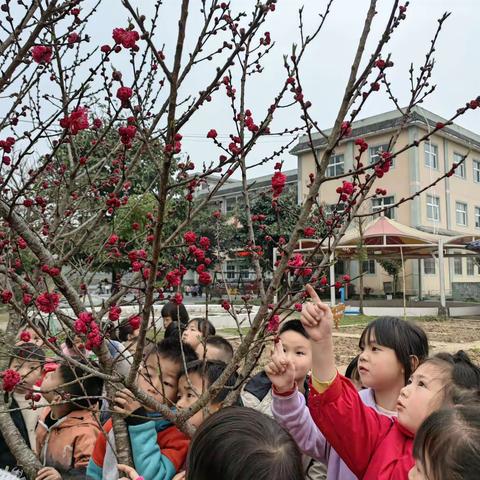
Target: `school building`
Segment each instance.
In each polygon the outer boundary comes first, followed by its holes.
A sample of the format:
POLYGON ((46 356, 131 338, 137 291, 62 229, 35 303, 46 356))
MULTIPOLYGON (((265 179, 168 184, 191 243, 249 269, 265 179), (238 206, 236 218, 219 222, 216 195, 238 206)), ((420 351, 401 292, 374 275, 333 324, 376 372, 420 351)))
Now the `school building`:
MULTIPOLYGON (((366 207, 372 214, 417 192, 451 169, 453 163, 457 163, 466 155, 466 160, 456 170, 454 175, 445 179, 412 200, 381 214, 410 229, 415 229, 420 236, 424 234, 437 236, 447 243, 449 238, 458 240, 458 245, 480 237, 480 135, 454 124, 446 127, 431 136, 430 140, 399 154, 394 160, 391 170, 381 179, 377 179, 375 185, 387 190, 387 195, 369 200, 366 207)), ((405 294, 425 298, 436 297, 440 294, 439 269, 443 269, 444 283, 447 297, 467 300, 480 298, 480 272, 473 256, 462 248, 448 250, 451 256, 440 262, 435 254, 428 257, 405 260, 405 294)), ((358 154, 358 148, 354 144, 355 138, 363 137, 369 145, 366 161, 375 162, 382 151, 387 151, 390 139, 402 121, 400 113, 395 110, 353 122, 351 135, 339 143, 329 162, 326 176, 336 176, 354 168, 354 156, 358 154)), ((445 119, 423 108, 416 107, 392 150, 397 151, 421 138, 439 122, 446 123, 445 119)), ((290 152, 298 158, 298 202, 302 203, 307 194, 310 173, 315 173, 314 159, 308 140, 304 135, 290 152)), ((382 295, 392 279, 374 259, 367 259, 362 263, 364 286, 372 294, 382 295)), ((342 182, 338 180, 322 184, 319 201, 329 208, 337 204, 338 196, 335 190, 342 182)), ((351 259, 337 262, 335 269, 338 276, 348 272, 353 276, 358 275, 360 267, 358 260, 351 259)), ((324 137, 315 133, 313 143, 319 154, 325 146, 324 137)))

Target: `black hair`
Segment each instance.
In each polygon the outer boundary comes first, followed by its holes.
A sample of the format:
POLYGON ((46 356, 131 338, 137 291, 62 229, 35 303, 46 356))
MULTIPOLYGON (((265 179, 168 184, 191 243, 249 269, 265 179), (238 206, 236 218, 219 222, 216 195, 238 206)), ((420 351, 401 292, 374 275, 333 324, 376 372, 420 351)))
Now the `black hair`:
POLYGON ((480 368, 471 361, 467 353, 460 349, 457 353, 453 354, 443 352, 439 353, 428 359, 423 363, 428 363, 433 364, 445 370, 446 379, 444 380, 447 387, 452 386, 479 391, 480 389, 480 368))
POLYGON ((169 337, 159 342, 151 351, 146 354, 146 356, 153 353, 157 353, 161 357, 173 361, 174 363, 184 366, 184 361, 188 363, 198 359, 198 357, 194 349, 189 345, 183 342, 177 337, 169 337))
POLYGON ((310 338, 303 325, 301 321, 299 320, 290 320, 286 322, 281 324, 279 332, 279 335, 288 331, 293 331, 303 336, 307 339, 309 339, 310 338))
POLYGON ((460 405, 435 411, 423 422, 415 436, 413 455, 422 465, 427 477, 436 480, 475 480, 479 478, 480 466, 480 404, 475 405, 460 405))
POLYGON ((228 340, 223 337, 219 335, 215 335, 207 337, 206 341, 206 345, 210 345, 215 347, 219 349, 224 353, 225 363, 229 363, 232 360, 234 352, 233 348, 231 344, 228 340))
POLYGON ((128 335, 132 334, 134 330, 133 328, 128 321, 118 326, 117 330, 117 334, 116 336, 120 342, 124 342, 128 341, 128 335))
POLYGON ((198 330, 201 332, 203 338, 204 338, 215 335, 216 334, 216 330, 214 326, 211 322, 204 318, 200 317, 197 317, 192 319, 187 323, 189 324, 195 322, 196 322, 198 330))
POLYGON ((358 363, 359 355, 358 355, 352 359, 347 367, 346 371, 345 372, 345 377, 351 379, 353 379, 353 377, 358 370, 358 363))
POLYGON ((189 321, 189 317, 188 312, 183 304, 178 304, 169 300, 162 308, 161 313, 161 317, 170 317, 173 322, 178 322, 183 325, 186 326, 189 321))
POLYGON ((202 423, 194 435, 188 452, 186 474, 186 480, 208 480, 222 478, 226 478, 230 480, 304 480, 304 474, 301 453, 293 438, 273 419, 251 408, 239 407, 226 407, 213 414, 202 423))
MULTIPOLYGON (((48 332, 47 333, 47 328, 44 322, 40 320, 34 319, 33 318, 32 322, 36 329, 40 331, 43 336, 46 337, 48 332)), ((31 325, 27 322, 22 322, 20 326, 20 331, 28 329, 33 329, 32 325, 31 325)))
POLYGON ((404 368, 405 385, 413 372, 412 356, 414 356, 421 362, 428 357, 429 348, 427 336, 424 330, 414 323, 396 317, 386 316, 382 316, 369 323, 362 333, 359 342, 359 346, 362 351, 366 343, 370 344, 373 337, 377 344, 394 350, 397 358, 404 368))
MULTIPOLYGON (((215 360, 209 360, 205 361, 197 360, 187 364, 186 369, 182 373, 182 375, 187 375, 195 373, 201 377, 206 379, 206 387, 207 389, 218 379, 225 369, 226 365, 223 361, 215 360)), ((228 379, 223 388, 218 393, 212 401, 212 403, 220 403, 224 401, 227 396, 232 390, 236 383, 238 378, 238 375, 235 371, 228 379)))
POLYGON ((91 376, 79 366, 75 366, 65 362, 61 362, 58 368, 59 373, 65 386, 60 386, 58 389, 68 394, 73 404, 72 410, 86 408, 91 408, 97 405, 101 398, 103 386, 103 380, 95 376, 91 376), (79 397, 90 397, 88 398, 77 398, 79 397))
POLYGON ((180 323, 175 321, 171 323, 170 323, 165 330, 164 334, 164 338, 169 338, 171 337, 179 339, 181 338, 183 331, 185 327, 182 324, 178 324, 180 323))
POLYGON ((45 361, 45 353, 43 349, 32 343, 24 343, 13 347, 11 361, 15 358, 19 358, 29 362, 40 362, 42 365, 45 361))

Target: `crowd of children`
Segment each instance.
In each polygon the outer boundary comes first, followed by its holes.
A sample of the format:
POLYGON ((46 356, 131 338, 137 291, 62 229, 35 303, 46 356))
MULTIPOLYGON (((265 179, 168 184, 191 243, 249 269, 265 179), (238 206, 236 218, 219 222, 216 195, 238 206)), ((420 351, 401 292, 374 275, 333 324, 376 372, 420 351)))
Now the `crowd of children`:
MULTIPOLYGON (((46 358, 41 337, 45 337, 42 327, 29 328, 28 342, 21 341, 13 348, 9 368, 20 374, 21 380, 5 398, 13 422, 42 465, 35 480, 77 479, 188 480, 220 479, 239 480, 321 480, 471 480, 480 478, 480 368, 463 352, 430 355, 426 332, 413 323, 393 317, 379 317, 365 328, 359 339, 359 355, 353 359, 344 376, 337 371, 332 336, 333 318, 329 307, 321 301, 314 289, 307 285, 309 299, 302 308, 301 319, 283 321, 273 344, 271 357, 264 370, 242 383, 236 372, 231 375, 224 386, 189 417, 189 425, 196 430, 191 439, 172 422, 170 413, 188 411, 222 374, 235 354, 229 340, 217 335, 213 325, 204 318, 189 319, 185 306, 167 302, 163 309, 164 340, 147 346, 134 388, 117 390, 112 410, 125 418, 133 466, 118 464, 112 420, 99 415, 105 408, 105 391, 102 378, 85 369, 83 357, 88 357, 80 338, 73 338, 62 346, 63 357, 53 361, 46 358), (225 398, 243 385, 236 406, 224 407, 225 398), (51 405, 40 410, 36 405, 46 403, 51 405), (147 394, 150 400, 141 397, 140 391, 147 394)), ((137 331, 124 329, 118 336, 125 349, 110 341, 123 360, 135 350, 137 331)), ((0 434, 0 469, 22 473, 4 438, 0 434)))

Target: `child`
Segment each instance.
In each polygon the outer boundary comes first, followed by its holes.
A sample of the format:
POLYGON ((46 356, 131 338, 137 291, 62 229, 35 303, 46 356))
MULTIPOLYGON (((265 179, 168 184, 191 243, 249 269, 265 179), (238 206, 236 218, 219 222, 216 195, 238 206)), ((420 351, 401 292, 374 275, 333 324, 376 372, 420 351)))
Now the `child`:
MULTIPOLYGON (((35 451, 35 429, 37 425, 38 417, 38 410, 31 409, 32 401, 41 402, 40 395, 33 393, 35 383, 41 378, 42 372, 42 365, 45 359, 45 355, 42 349, 32 343, 24 343, 13 348, 13 350, 9 368, 18 372, 21 377, 21 383, 18 384, 10 397, 8 407, 11 410, 10 415, 13 421, 27 445, 35 451)), ((4 469, 8 467, 10 471, 17 466, 16 460, 10 451, 6 443, 2 434, 0 432, 0 468, 4 469)))
POLYGON ((70 477, 84 478, 87 465, 100 429, 98 421, 94 413, 102 391, 103 382, 100 378, 88 375, 81 367, 73 366, 67 363, 61 363, 57 369, 48 373, 43 380, 41 392, 50 405, 42 412, 36 432, 37 453, 41 462, 45 467, 38 472, 37 480, 62 478, 62 474, 66 474, 70 477))
MULTIPOLYGON (((136 470, 148 480, 170 480, 184 463, 189 443, 189 439, 168 421, 147 407, 140 404, 127 389, 117 392, 114 411, 125 415, 132 451, 132 457, 136 470)), ((190 345, 181 345, 177 339, 170 338, 162 341, 147 351, 137 382, 138 387, 157 401, 169 406, 174 406, 177 397, 178 377, 185 363, 198 359, 190 345)), ((112 448, 113 442, 112 421, 110 420, 103 426, 105 434, 99 435, 87 471, 87 477, 96 480, 111 478, 117 478, 117 462, 112 448)))
MULTIPOLYGON (((309 408, 313 419, 328 441, 356 476, 366 480, 405 479, 414 464, 412 452, 413 438, 423 421, 432 413, 444 405, 452 404, 453 399, 447 387, 451 385, 478 389, 478 368, 471 363, 466 355, 451 356, 451 362, 438 357, 427 360, 419 366, 411 376, 408 383, 401 391, 397 401, 398 419, 388 417, 365 405, 352 383, 336 371, 332 338, 333 318, 330 308, 321 301, 312 287, 307 285, 307 292, 315 303, 306 303, 302 309, 301 320, 311 339, 313 356, 312 377, 312 390, 309 400, 309 408)), ((295 390, 291 387, 289 391, 283 391, 284 396, 293 395, 295 390)), ((363 372, 363 378, 372 378, 371 372, 363 372)), ((281 371, 282 367, 278 364, 275 368, 281 371)))
MULTIPOLYGON (((205 342, 205 351, 204 355, 206 360, 218 360, 224 362, 225 364, 229 364, 233 357, 234 352, 231 344, 228 340, 221 336, 217 335, 206 337, 205 342)), ((203 358, 200 354, 198 358, 203 358)))
POLYGON ((84 341, 81 336, 75 334, 73 340, 67 336, 64 343, 60 346, 64 355, 71 357, 77 357, 87 359, 93 356, 93 351, 87 350, 85 346, 84 341))
MULTIPOLYGON (((300 320, 290 320, 281 325, 279 333, 280 344, 278 348, 283 348, 285 355, 292 363, 295 367, 295 382, 299 385, 299 390, 306 398, 308 395, 308 380, 307 375, 311 368, 312 360, 311 347, 309 337, 300 320)), ((245 387, 241 397, 244 406, 254 408, 272 417, 272 383, 264 370, 251 379, 245 387)))
MULTIPOLYGON (((279 341, 276 346, 295 368, 295 381, 299 388, 299 394, 304 398, 303 403, 308 397, 308 374, 311 368, 312 358, 310 341, 307 333, 299 320, 289 320, 281 325, 279 333, 279 341)), ((249 381, 242 393, 242 399, 243 405, 253 408, 269 416, 273 416, 272 407, 272 383, 264 370, 258 374, 249 381)), ((318 461, 312 460, 311 456, 307 453, 303 458, 305 474, 307 479, 312 480, 326 479, 325 467, 318 461)))
MULTIPOLYGON (((418 364, 428 356, 428 340, 424 331, 412 323, 393 317, 379 317, 364 329, 359 342, 361 352, 358 358, 358 371, 361 385, 368 387, 358 393, 364 403, 380 413, 391 417, 396 416, 396 405, 398 396, 418 364)), ((288 430, 297 442, 301 450, 306 454, 328 466, 327 480, 353 480, 357 477, 352 473, 338 455, 327 443, 325 438, 316 426, 306 406, 303 396, 299 392, 292 396, 273 395, 272 410, 277 421, 288 430)), ((278 345, 272 358, 273 364, 267 365, 266 370, 278 392, 290 389, 295 373, 293 367, 283 355, 282 349, 278 345), (280 376, 276 375, 275 363, 283 364, 287 369, 280 376)))
POLYGON ((240 480, 304 480, 304 475, 300 453, 296 444, 287 432, 272 419, 253 409, 241 407, 226 407, 211 416, 203 422, 193 437, 187 460, 186 480, 206 480, 217 479, 240 480))
MULTIPOLYGON (((225 367, 225 363, 220 361, 206 361, 198 360, 188 364, 186 369, 179 379, 177 406, 179 410, 186 409, 193 405, 197 400, 221 375, 225 367)), ((211 414, 217 411, 221 408, 223 402, 232 389, 236 382, 237 377, 236 373, 229 378, 224 387, 207 405, 206 408, 200 410, 188 419, 189 423, 196 428, 204 421, 206 413, 211 414)))
POLYGON ((47 331, 45 325, 41 322, 36 322, 35 324, 36 330, 27 323, 23 324, 19 330, 17 346, 24 343, 32 343, 36 345, 41 348, 44 346, 44 342, 38 332, 40 332, 45 338, 47 335, 47 331))
MULTIPOLYGON (((202 347, 205 339, 216 334, 216 330, 212 323, 206 319, 200 318, 194 318, 188 323, 186 328, 182 335, 182 341, 189 344, 195 351, 200 347, 202 347)), ((199 353, 197 350, 197 355, 199 353)))
POLYGON ((189 316, 185 306, 182 304, 178 304, 174 302, 169 301, 162 307, 161 314, 163 320, 163 324, 165 329, 173 322, 179 322, 183 328, 185 327, 189 321, 189 316))
POLYGON ((424 421, 415 438, 413 451, 415 459, 415 465, 409 473, 408 480, 473 480, 479 478, 480 468, 480 405, 477 398, 476 405, 462 405, 447 409, 443 409, 433 413, 424 421))

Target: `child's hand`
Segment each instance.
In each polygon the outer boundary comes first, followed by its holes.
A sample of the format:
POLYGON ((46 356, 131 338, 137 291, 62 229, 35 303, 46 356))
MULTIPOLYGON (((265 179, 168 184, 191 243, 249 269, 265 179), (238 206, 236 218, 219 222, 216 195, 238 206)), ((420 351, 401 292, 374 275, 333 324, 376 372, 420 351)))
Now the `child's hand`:
POLYGON ((133 393, 125 388, 117 391, 115 395, 113 412, 126 416, 128 416, 143 405, 137 401, 133 393))
POLYGON ((306 291, 312 300, 312 302, 308 302, 303 305, 301 316, 301 321, 311 340, 315 342, 319 342, 330 338, 332 334, 333 324, 333 316, 330 307, 321 301, 317 293, 311 285, 307 284, 306 287, 306 291))
POLYGON ((55 469, 51 467, 42 467, 38 472, 35 480, 62 480, 62 478, 59 472, 55 469))
POLYGON ((174 476, 172 480, 185 480, 186 476, 186 471, 181 471, 174 476))
POLYGON ((126 477, 122 477, 118 480, 136 480, 143 479, 143 477, 139 476, 135 469, 129 466, 122 464, 118 464, 117 467, 118 470, 126 474, 128 476, 126 477))
POLYGON ((291 390, 295 383, 295 367, 293 363, 288 360, 284 352, 282 343, 279 338, 277 343, 276 341, 272 355, 271 360, 265 368, 265 372, 278 392, 281 393, 291 390))

